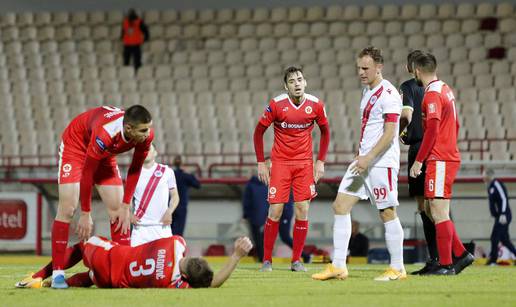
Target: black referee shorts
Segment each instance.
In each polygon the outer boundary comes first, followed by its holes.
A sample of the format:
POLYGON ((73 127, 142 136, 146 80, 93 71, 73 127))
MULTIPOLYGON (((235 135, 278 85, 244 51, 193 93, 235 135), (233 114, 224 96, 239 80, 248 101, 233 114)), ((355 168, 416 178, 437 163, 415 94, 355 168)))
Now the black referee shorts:
POLYGON ((424 164, 422 168, 421 173, 417 178, 412 178, 410 175, 410 169, 415 161, 418 152, 421 144, 420 142, 415 144, 410 145, 408 153, 408 174, 409 194, 411 197, 420 196, 424 196, 424 185, 425 181, 426 165, 424 164))

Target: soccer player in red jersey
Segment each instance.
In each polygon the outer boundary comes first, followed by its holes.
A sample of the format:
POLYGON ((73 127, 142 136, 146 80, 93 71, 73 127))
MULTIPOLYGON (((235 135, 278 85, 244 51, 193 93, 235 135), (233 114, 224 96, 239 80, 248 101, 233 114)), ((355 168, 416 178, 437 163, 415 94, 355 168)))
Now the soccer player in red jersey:
POLYGON ((426 163, 425 188, 425 199, 429 200, 431 213, 436 229, 436 235, 440 266, 426 274, 437 275, 451 275, 458 274, 466 267, 473 263, 474 258, 464 247, 449 216, 450 202, 452 194, 452 186, 460 166, 460 155, 457 145, 457 139, 459 128, 459 123, 455 106, 455 99, 452 91, 449 86, 436 77, 437 63, 435 57, 429 53, 423 53, 414 59, 414 70, 416 81, 426 88, 422 104, 422 113, 424 133, 422 143, 410 172, 410 176, 415 178, 421 174, 422 164, 426 163), (452 254, 459 259, 453 266, 452 254))
MULTIPOLYGON (((81 242, 66 249, 66 257, 65 268, 70 268, 82 260, 89 271, 76 274, 65 280, 72 287, 88 287, 95 285, 100 288, 174 288, 178 289, 195 288, 219 287, 228 279, 240 260, 251 250, 252 244, 249 238, 243 236, 234 242, 234 251, 222 269, 214 274, 205 259, 193 257, 185 257, 185 252, 187 248, 185 240, 179 236, 159 239, 134 247, 119 244, 100 237, 93 236, 85 243, 81 242)), ((49 263, 36 274, 32 274, 14 285, 19 288, 40 288, 48 285, 42 281, 51 275, 53 263, 49 263)))
POLYGON ((287 92, 272 99, 255 129, 254 136, 254 143, 258 166, 258 176, 260 180, 269 186, 268 200, 270 204, 268 217, 264 227, 264 261, 261 271, 272 271, 272 252, 279 228, 279 220, 282 214, 284 203, 288 202, 291 189, 293 190, 295 211, 295 219, 293 238, 292 262, 291 267, 292 271, 306 271, 300 260, 308 230, 308 210, 310 201, 316 196, 315 184, 324 175, 324 165, 330 138, 328 122, 323 102, 318 98, 305 92, 307 82, 301 69, 297 67, 290 67, 285 70, 284 77, 284 87, 287 92), (271 158, 272 162, 270 169, 265 165, 263 142, 263 135, 270 124, 274 124, 274 142, 271 158), (314 168, 312 150, 312 133, 314 122, 318 124, 321 134, 319 153, 314 168))
POLYGON ((52 229, 52 256, 54 268, 52 287, 57 288, 67 288, 64 278, 63 268, 65 252, 68 242, 70 224, 79 199, 81 203, 81 213, 77 229, 80 241, 90 238, 92 228, 91 209, 92 186, 95 184, 102 200, 106 205, 111 222, 111 236, 114 241, 123 244, 130 245, 130 203, 146 156, 149 151, 154 135, 151 115, 143 106, 135 105, 125 110, 117 108, 104 106, 91 109, 75 117, 63 132, 59 153, 59 176, 58 180, 59 196, 58 210, 52 229), (134 149, 132 162, 129 168, 124 190, 116 161, 115 155, 134 149))

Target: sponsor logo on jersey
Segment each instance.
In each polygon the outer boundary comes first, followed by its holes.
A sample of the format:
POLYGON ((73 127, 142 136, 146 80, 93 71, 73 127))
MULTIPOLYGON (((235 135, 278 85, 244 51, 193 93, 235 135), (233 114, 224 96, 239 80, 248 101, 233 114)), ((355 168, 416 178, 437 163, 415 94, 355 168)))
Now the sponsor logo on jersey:
POLYGON ((96 143, 102 151, 106 150, 106 146, 103 142, 99 137, 96 137, 95 143, 96 141, 96 143))
POLYGON ((65 164, 64 164, 62 168, 63 172, 68 173, 72 170, 72 168, 71 164, 67 164, 69 163, 65 164))
POLYGON ((288 110, 288 107, 284 107, 282 111, 285 112, 289 111, 288 110))
POLYGON ((305 111, 307 114, 311 114, 312 112, 313 111, 311 106, 307 106, 305 109, 305 111))
POLYGON ((283 128, 286 129, 304 129, 309 127, 313 124, 311 123, 306 123, 302 124, 292 123, 283 122, 279 125, 283 128))
POLYGON ((429 112, 427 113, 436 113, 436 107, 435 103, 430 103, 428 106, 429 112))

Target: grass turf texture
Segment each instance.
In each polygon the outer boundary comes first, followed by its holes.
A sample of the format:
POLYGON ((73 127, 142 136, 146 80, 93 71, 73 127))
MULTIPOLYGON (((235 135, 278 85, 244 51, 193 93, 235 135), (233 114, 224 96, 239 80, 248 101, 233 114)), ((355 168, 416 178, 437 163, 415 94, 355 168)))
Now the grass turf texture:
MULTIPOLYGON (((447 277, 426 277, 410 276, 406 281, 390 282, 376 282, 371 280, 383 271, 385 265, 349 265, 350 277, 345 281, 329 281, 323 282, 311 280, 310 275, 323 268, 323 264, 310 264, 308 273, 294 273, 289 271, 289 265, 284 263, 276 264, 272 273, 259 273, 259 264, 242 263, 229 280, 219 289, 198 289, 180 290, 158 289, 82 289, 76 288, 65 290, 41 289, 16 289, 13 284, 22 279, 28 272, 36 270, 48 261, 49 257, 15 256, 0 256, 0 306, 155 306, 321 306, 445 306, 515 306, 516 298, 516 267, 489 267, 476 265, 468 268, 460 275, 447 277)), ((81 264, 72 269, 68 273, 84 271, 81 264)), ((216 270, 222 266, 218 261, 211 266, 216 270)), ((409 272, 420 267, 412 265, 407 267, 409 272)))

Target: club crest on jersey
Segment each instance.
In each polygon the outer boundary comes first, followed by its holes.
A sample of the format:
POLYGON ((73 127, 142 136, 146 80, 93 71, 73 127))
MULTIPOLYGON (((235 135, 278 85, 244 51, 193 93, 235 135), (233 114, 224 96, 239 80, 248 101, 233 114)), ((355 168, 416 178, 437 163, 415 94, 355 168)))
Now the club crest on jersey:
POLYGON ((311 114, 312 112, 313 111, 311 106, 307 106, 305 109, 305 113, 307 114, 311 114))
POLYGON ((269 190, 269 193, 272 195, 276 194, 276 190, 277 191, 275 187, 271 187, 269 190))
POLYGON ((72 168, 71 164, 64 164, 62 168, 63 172, 68 173, 72 170, 72 168))
POLYGON ((154 176, 159 178, 160 177, 164 176, 163 175, 163 174, 160 170, 156 170, 154 173, 154 176))
POLYGON ((98 138, 97 136, 95 141, 99 147, 102 151, 106 150, 106 146, 103 142, 99 137, 98 138))
POLYGON ((436 111, 436 107, 435 103, 430 103, 428 106, 429 112, 427 113, 435 113, 436 111))
POLYGON ((377 96, 372 96, 370 100, 370 104, 373 105, 377 102, 378 98, 377 96))

